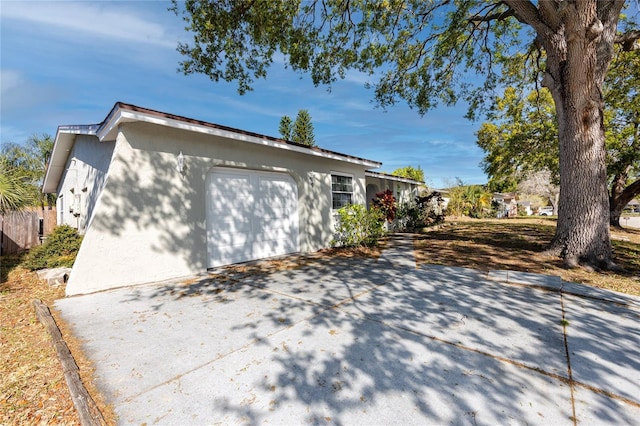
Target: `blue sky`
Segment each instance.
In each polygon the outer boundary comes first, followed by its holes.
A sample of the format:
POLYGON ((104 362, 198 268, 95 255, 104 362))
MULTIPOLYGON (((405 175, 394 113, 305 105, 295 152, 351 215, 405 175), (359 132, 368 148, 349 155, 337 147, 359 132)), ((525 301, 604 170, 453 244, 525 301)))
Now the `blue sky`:
POLYGON ((481 123, 464 120, 465 105, 434 110, 423 117, 402 103, 383 111, 372 103, 373 93, 363 87, 367 77, 354 72, 333 86, 330 92, 324 86, 314 87, 309 77, 286 69, 279 63, 274 64, 267 78, 256 83, 253 91, 243 96, 237 94, 235 83, 212 82, 205 76, 180 74, 177 70, 181 57, 176 51, 177 41, 190 41, 181 18, 167 10, 171 3, 162 1, 91 1, 81 2, 59 1, 0 1, 0 67, 1 71, 0 142, 24 142, 30 135, 46 133, 54 135, 58 125, 100 123, 117 101, 277 137, 280 118, 285 114, 294 118, 300 108, 309 110, 314 125, 316 140, 320 147, 383 162, 382 172, 409 165, 423 167, 428 185, 438 187, 450 185, 457 176, 467 183, 484 183, 487 179, 479 165, 483 154, 475 143, 474 133, 481 123))

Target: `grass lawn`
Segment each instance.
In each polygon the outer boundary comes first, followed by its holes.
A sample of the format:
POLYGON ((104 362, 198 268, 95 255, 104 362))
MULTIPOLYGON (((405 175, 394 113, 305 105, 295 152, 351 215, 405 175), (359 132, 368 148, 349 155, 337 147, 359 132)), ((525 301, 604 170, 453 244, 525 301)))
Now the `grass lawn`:
POLYGON ((576 282, 635 295, 640 295, 640 229, 611 230, 614 260, 617 264, 625 269, 625 273, 599 272, 591 272, 581 269, 565 269, 560 258, 546 256, 542 253, 553 237, 555 230, 555 219, 547 218, 526 218, 474 220, 447 218, 448 226, 424 234, 415 241, 416 259, 419 264, 427 263, 476 268, 484 271, 504 269, 560 276, 565 281, 576 282))
MULTIPOLYGON (((74 425, 79 424, 55 350, 47 333, 37 319, 31 301, 36 298, 42 299, 51 309, 56 299, 64 297, 64 288, 51 288, 37 279, 36 275, 19 267, 21 256, 2 257, 0 295, 0 424, 53 424, 74 425)), ((559 259, 544 256, 542 252, 553 236, 556 221, 546 218, 500 220, 448 220, 449 226, 418 236, 415 242, 416 259, 420 263, 430 263, 469 267, 483 270, 508 269, 557 275, 568 281, 583 283, 640 296, 640 230, 612 231, 615 261, 627 271, 623 274, 589 272, 582 270, 566 270, 559 259)), ((228 269, 233 274, 261 273, 276 270, 297 268, 310 262, 323 262, 335 256, 379 256, 381 251, 376 249, 347 250, 331 249, 315 253, 307 257, 292 256, 251 266, 236 266, 228 269)), ((78 363, 84 382, 109 424, 115 423, 114 413, 104 402, 93 384, 92 367, 80 350, 80 343, 71 336, 67 327, 52 308, 53 314, 69 347, 78 363)))

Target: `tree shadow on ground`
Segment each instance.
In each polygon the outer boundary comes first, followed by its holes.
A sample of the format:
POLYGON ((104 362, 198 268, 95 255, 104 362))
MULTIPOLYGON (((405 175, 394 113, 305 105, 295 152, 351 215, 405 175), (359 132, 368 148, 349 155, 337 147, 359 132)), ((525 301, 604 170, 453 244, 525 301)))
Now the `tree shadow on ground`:
MULTIPOLYGON (((151 396, 160 384, 154 381, 154 369, 163 368, 172 379, 167 382, 176 389, 174 396, 192 402, 191 413, 204 413, 195 420, 252 423, 363 423, 363 419, 379 423, 500 423, 512 418, 524 422, 571 423, 572 410, 559 294, 483 281, 481 273, 452 267, 398 268, 370 259, 336 258, 310 261, 292 269, 202 278, 198 281, 131 289, 121 300, 117 319, 98 313, 82 326, 100 327, 107 335, 122 336, 122 330, 132 328, 135 342, 122 342, 123 347, 137 346, 136 359, 120 360, 117 369, 113 358, 98 365, 98 373, 115 385, 132 412, 153 412, 153 417, 180 422, 171 406, 154 406, 151 396)), ((616 378, 637 370, 638 331, 629 320, 618 324, 614 338, 624 343, 625 355, 616 358, 618 368, 591 368, 585 384, 611 384, 610 393, 627 395, 629 391, 616 389, 616 378)), ((606 324, 578 312, 570 321, 583 331, 571 337, 570 346, 595 353, 603 346, 614 348, 616 342, 608 341, 606 324), (592 326, 603 332, 588 331, 592 326)), ((632 423, 627 411, 615 410, 609 398, 589 408, 594 420, 632 423)), ((94 352, 109 358, 115 349, 112 345, 88 342, 94 352)))
POLYGON ((417 263, 422 264, 439 264, 475 268, 485 271, 503 269, 556 275, 567 281, 573 281, 633 294, 640 295, 640 245, 631 241, 612 240, 615 263, 624 269, 614 272, 595 272, 580 268, 576 269, 566 269, 560 257, 546 255, 545 250, 554 236, 554 226, 503 221, 483 221, 481 222, 462 222, 452 227, 427 233, 416 237, 415 246, 417 263))

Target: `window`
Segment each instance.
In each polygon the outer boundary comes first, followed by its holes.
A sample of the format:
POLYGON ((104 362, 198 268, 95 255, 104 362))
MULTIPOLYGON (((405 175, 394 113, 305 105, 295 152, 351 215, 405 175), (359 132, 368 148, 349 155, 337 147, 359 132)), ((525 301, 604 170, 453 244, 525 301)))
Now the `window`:
POLYGON ((352 203, 353 187, 352 180, 352 176, 337 175, 331 174, 332 184, 332 209, 339 209, 344 206, 352 203))

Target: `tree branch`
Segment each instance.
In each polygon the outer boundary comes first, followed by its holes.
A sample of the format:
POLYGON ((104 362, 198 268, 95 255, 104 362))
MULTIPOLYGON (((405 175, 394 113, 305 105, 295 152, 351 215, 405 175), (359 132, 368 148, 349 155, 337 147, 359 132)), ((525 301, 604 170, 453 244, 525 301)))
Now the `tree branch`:
POLYGON ((555 0, 539 0, 539 12, 542 18, 552 30, 556 31, 561 25, 561 21, 559 17, 558 8, 558 2, 555 0))
POLYGON ((521 22, 529 25, 540 35, 544 38, 550 38, 554 31, 554 29, 550 26, 548 22, 545 22, 540 14, 538 9, 531 1, 515 0, 505 0, 502 2, 515 12, 514 16, 521 22))
POLYGON ((640 50, 640 30, 633 30, 626 33, 622 34, 616 36, 614 42, 621 45, 624 51, 629 51, 640 50))
MULTIPOLYGON (((483 22, 487 22, 497 20, 503 20, 509 18, 507 17, 512 17, 517 16, 512 8, 508 8, 507 10, 483 16, 475 15, 469 19, 470 22, 475 24, 483 22)), ((494 6, 497 8, 498 5, 494 6)))
POLYGON ((622 192, 616 197, 616 201, 622 205, 622 207, 626 206, 636 195, 640 194, 640 179, 639 179, 627 186, 626 186, 622 192))

